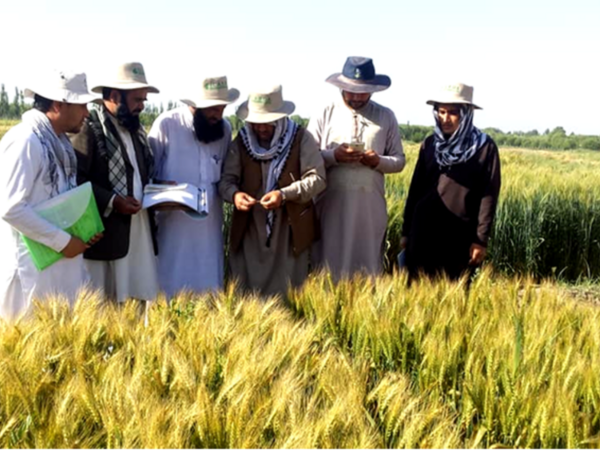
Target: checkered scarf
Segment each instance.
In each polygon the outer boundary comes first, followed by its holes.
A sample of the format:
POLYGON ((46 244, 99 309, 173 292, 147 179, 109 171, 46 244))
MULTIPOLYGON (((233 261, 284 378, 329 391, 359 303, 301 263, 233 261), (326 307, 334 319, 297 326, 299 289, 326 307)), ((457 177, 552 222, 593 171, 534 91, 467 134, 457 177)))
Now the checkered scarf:
MULTIPOLYGON (((117 132, 110 120, 108 113, 104 106, 94 109, 90 112, 89 125, 96 139, 100 153, 105 155, 108 161, 109 176, 109 181, 115 193, 122 196, 131 195, 132 186, 128 188, 127 177, 126 162, 124 156, 125 149, 120 149, 120 141, 117 136, 117 132)), ((143 151, 143 159, 149 174, 153 173, 154 158, 146 136, 145 131, 141 125, 136 135, 132 135, 132 140, 137 138, 143 151)))
POLYGON ((468 161, 485 143, 488 136, 473 125, 473 120, 474 112, 472 107, 468 105, 460 105, 460 120, 459 127, 450 137, 446 138, 443 132, 437 110, 434 108, 433 112, 436 123, 434 131, 435 153, 435 157, 437 162, 440 167, 447 167, 468 161))
MULTIPOLYGON (((240 135, 250 157, 256 161, 269 164, 268 178, 265 185, 265 194, 277 189, 279 180, 290 153, 291 147, 298 130, 298 125, 289 118, 283 118, 275 122, 275 130, 270 149, 265 149, 260 146, 256 137, 250 125, 246 124, 240 131, 240 135)), ((267 213, 266 229, 267 235, 267 247, 269 247, 275 219, 275 211, 270 209, 267 213)))
POLYGON ((49 120, 45 114, 35 109, 23 113, 22 120, 30 126, 33 132, 39 140, 44 151, 45 157, 49 163, 48 170, 43 179, 44 184, 51 186, 52 192, 52 197, 62 193, 65 189, 60 189, 59 180, 59 170, 63 175, 69 190, 77 186, 76 177, 77 163, 75 154, 71 143, 65 134, 57 135, 54 130, 49 120))

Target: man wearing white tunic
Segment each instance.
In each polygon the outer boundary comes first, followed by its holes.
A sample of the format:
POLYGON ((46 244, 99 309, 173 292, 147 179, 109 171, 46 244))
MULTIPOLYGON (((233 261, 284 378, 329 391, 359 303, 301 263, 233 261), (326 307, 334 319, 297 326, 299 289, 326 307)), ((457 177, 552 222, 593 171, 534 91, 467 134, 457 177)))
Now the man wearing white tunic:
POLYGON ((299 287, 308 276, 310 247, 318 234, 315 212, 312 199, 325 188, 325 169, 314 138, 288 117, 295 109, 294 103, 283 100, 281 86, 277 86, 265 92, 254 93, 238 109, 237 116, 247 122, 230 147, 219 188, 222 197, 235 205, 232 221, 229 254, 229 262, 232 275, 244 289, 258 291, 264 295, 285 294, 289 286, 299 287))
POLYGON ((105 228, 104 237, 100 244, 89 249, 85 254, 86 264, 91 276, 93 286, 103 291, 107 298, 121 302, 129 298, 147 301, 155 300, 159 289, 158 285, 154 221, 152 213, 141 208, 144 186, 150 181, 154 160, 145 132, 138 119, 149 93, 159 93, 158 89, 147 83, 143 67, 140 63, 127 63, 117 68, 115 80, 95 87, 91 91, 102 93, 103 105, 91 112, 80 133, 72 139, 78 158, 78 183, 91 181, 105 228))
POLYGON ((387 224, 387 211, 385 197, 384 174, 398 172, 404 168, 405 160, 397 121, 393 112, 371 100, 372 93, 385 90, 391 85, 391 80, 386 75, 376 75, 372 59, 360 57, 348 57, 342 72, 331 75, 326 81, 341 89, 341 98, 310 121, 308 129, 318 142, 327 172, 328 187, 317 201, 317 212, 320 223, 321 240, 314 247, 314 260, 317 265, 328 267, 335 280, 360 272, 375 275, 382 272, 384 243, 387 224))
POLYGON ((23 115, 22 122, 10 130, 0 142, 0 247, 2 251, 0 262, 0 317, 11 321, 27 313, 34 298, 42 300, 49 296, 58 295, 66 299, 72 304, 76 300, 78 291, 87 280, 82 253, 100 237, 96 236, 86 243, 48 222, 35 212, 35 206, 76 187, 76 156, 65 132, 78 132, 88 114, 87 103, 96 99, 88 92, 85 74, 56 73, 35 88, 25 90, 25 95, 34 99, 34 108, 23 115), (42 271, 37 270, 20 234, 62 253, 64 257, 42 271))
POLYGON ((194 218, 181 210, 159 211, 157 215, 159 255, 158 259, 160 288, 171 298, 183 289, 199 293, 222 288, 224 267, 223 234, 223 203, 216 184, 220 181, 222 167, 231 139, 231 126, 223 117, 225 106, 239 99, 239 91, 228 88, 226 76, 203 79, 200 93, 194 98, 181 100, 185 106, 163 113, 154 123, 149 135, 149 141, 155 157, 155 182, 187 183, 206 190, 209 214, 203 219, 194 218))

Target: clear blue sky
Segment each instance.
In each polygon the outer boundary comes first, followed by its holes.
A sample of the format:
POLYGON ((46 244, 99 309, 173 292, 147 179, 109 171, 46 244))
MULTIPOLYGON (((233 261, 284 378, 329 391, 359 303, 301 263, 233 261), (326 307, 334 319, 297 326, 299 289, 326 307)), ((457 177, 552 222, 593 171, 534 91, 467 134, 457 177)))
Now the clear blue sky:
POLYGON ((104 74, 121 61, 135 60, 143 63, 150 81, 163 92, 150 100, 157 102, 190 96, 203 76, 227 74, 231 86, 239 88, 244 98, 252 88, 281 82, 285 98, 296 102, 298 114, 308 117, 340 94, 323 80, 330 74, 341 70, 347 55, 372 56, 378 72, 391 76, 393 86, 373 99, 393 109, 400 123, 431 124, 432 115, 425 101, 441 84, 457 80, 475 86, 475 101, 485 109, 476 114, 476 124, 481 127, 495 126, 506 131, 563 127, 569 132, 600 135, 600 86, 597 65, 600 42, 600 0, 522 0, 486 1, 482 0, 342 1, 314 0, 295 1, 271 0, 162 1, 3 0, 0 4, 0 82, 24 88, 51 66, 86 72, 91 84, 102 82, 104 74))

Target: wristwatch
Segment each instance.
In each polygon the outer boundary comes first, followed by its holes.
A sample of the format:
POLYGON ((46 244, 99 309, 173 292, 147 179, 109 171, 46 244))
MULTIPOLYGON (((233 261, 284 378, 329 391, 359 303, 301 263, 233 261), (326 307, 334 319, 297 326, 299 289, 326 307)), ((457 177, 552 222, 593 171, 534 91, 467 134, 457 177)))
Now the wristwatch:
POLYGON ((281 205, 285 204, 285 203, 287 199, 285 194, 284 191, 280 190, 278 191, 281 193, 282 199, 281 205))

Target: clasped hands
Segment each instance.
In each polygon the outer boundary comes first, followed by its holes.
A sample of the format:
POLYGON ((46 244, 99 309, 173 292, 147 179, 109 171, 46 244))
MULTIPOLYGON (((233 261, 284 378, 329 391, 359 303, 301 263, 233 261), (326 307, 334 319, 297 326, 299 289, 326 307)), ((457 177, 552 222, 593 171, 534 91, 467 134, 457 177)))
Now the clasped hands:
POLYGON ((334 157, 338 163, 350 163, 359 162, 366 166, 373 168, 378 167, 380 160, 380 156, 373 150, 367 150, 363 152, 355 151, 349 144, 343 143, 334 150, 334 157))
POLYGON ((239 191, 234 194, 233 201, 236 209, 246 212, 250 210, 254 205, 259 204, 266 210, 271 210, 279 208, 283 201, 283 196, 280 190, 276 190, 266 193, 259 201, 246 193, 239 191))

